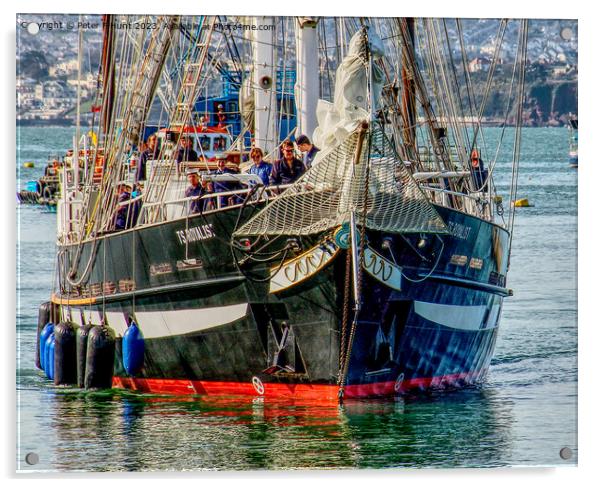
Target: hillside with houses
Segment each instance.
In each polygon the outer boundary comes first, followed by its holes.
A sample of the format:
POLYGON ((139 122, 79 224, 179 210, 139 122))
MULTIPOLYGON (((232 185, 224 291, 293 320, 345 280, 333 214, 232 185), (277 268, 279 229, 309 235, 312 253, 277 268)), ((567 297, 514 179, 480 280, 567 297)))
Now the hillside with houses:
MULTIPOLYGON (((49 15, 18 15, 17 20, 17 124, 74 124, 78 85, 80 90, 82 123, 90 123, 93 116, 102 39, 101 16, 49 15), (79 22, 85 22, 81 73, 78 80, 78 30, 72 27, 79 22), (26 26, 32 22, 40 23, 40 31, 34 35, 29 33, 26 26)), ((524 124, 531 126, 558 126, 566 124, 569 117, 577 112, 578 75, 577 20, 532 20, 530 25, 527 75, 527 106, 524 124)), ((495 41, 498 34, 499 21, 494 20, 465 19, 460 22, 472 85, 477 97, 484 92, 489 70, 495 56, 495 41)), ((485 123, 496 124, 503 118, 505 93, 494 84, 485 111, 485 123)), ((516 47, 513 43, 503 42, 497 56, 495 70, 511 70, 516 47)), ((456 20, 448 19, 451 38, 458 33, 456 20)), ((506 39, 517 39, 510 22, 506 39)), ((462 62, 461 52, 455 52, 457 63, 462 62)), ((328 98, 329 93, 322 93, 323 97, 328 98)))

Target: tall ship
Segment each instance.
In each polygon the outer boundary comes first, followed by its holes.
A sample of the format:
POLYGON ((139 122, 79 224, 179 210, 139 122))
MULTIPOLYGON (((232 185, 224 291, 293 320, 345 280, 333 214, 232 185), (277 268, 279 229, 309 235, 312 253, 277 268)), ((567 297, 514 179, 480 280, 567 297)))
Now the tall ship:
POLYGON ((517 182, 527 43, 527 21, 500 21, 488 80, 498 75, 500 48, 513 30, 516 49, 505 116, 519 123, 498 133, 515 138, 507 197, 497 193, 493 177, 499 151, 489 157, 481 124, 489 88, 478 97, 471 84, 461 22, 449 19, 273 17, 238 18, 161 16, 150 19, 157 28, 133 31, 119 27, 142 19, 105 15, 96 127, 102 158, 92 154, 87 164, 61 167, 57 220, 56 280, 50 300, 40 307, 38 363, 58 382, 94 385, 93 374, 109 376, 109 386, 147 392, 177 394, 246 394, 269 397, 288 396, 326 400, 401 395, 411 391, 461 387, 481 382, 487 373, 498 333, 503 299, 512 294, 507 285, 517 182), (105 361, 93 356, 92 334, 114 344, 105 361), (314 159, 300 161, 290 140, 313 147, 314 159), (250 157, 258 147, 268 168, 262 179, 250 157), (237 97, 219 83, 236 81, 237 97), (75 335, 76 348, 59 341, 75 335))

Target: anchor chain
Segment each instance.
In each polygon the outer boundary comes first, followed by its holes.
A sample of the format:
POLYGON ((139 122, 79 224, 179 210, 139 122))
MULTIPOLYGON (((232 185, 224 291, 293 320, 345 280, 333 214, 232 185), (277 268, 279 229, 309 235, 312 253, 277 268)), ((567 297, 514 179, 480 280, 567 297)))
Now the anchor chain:
POLYGON ((347 342, 347 332, 349 316, 350 285, 351 275, 351 249, 348 249, 346 259, 345 277, 342 321, 341 326, 340 355, 339 353, 339 371, 337 383, 339 387, 339 398, 342 398, 343 384, 343 372, 345 361, 347 342))
MULTIPOLYGON (((363 192, 363 205, 360 224, 359 264, 355 278, 357 279, 358 299, 354 311, 354 317, 352 323, 348 341, 345 348, 343 366, 340 370, 338 385, 339 385, 338 398, 341 403, 345 392, 344 391, 356 329, 362 302, 361 296, 363 279, 362 280, 363 273, 362 269, 364 260, 366 236, 366 226, 368 207, 369 185, 370 166, 369 159, 371 151, 371 140, 369 137, 368 142, 368 149, 366 153, 368 160, 366 164, 363 192)), ((345 289, 346 303, 344 303, 342 330, 346 329, 349 304, 349 287, 346 275, 346 287, 345 289)), ((348 267, 350 262, 351 253, 354 249, 350 248, 348 252, 348 267)), ((360 137, 358 144, 362 143, 364 137, 360 137)), ((355 232, 356 228, 350 228, 350 232, 355 232)), ((342 333, 341 345, 344 345, 342 333)))

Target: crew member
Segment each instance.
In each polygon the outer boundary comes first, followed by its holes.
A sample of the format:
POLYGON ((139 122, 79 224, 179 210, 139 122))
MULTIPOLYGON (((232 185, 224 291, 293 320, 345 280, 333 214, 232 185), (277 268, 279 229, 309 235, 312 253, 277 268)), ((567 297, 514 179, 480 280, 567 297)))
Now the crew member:
POLYGON ((297 139, 296 143, 299 150, 303 155, 303 163, 306 170, 310 169, 316 154, 321 150, 311 143, 310 139, 305 135, 300 135, 297 139))
POLYGON ((196 152, 193 148, 193 143, 192 138, 184 136, 181 140, 181 146, 176 156, 176 162, 178 166, 182 162, 195 162, 199 160, 196 152))
POLYGON ((294 146, 292 142, 286 139, 281 145, 281 149, 283 157, 274 164, 270 176, 270 185, 280 185, 293 183, 306 171, 302 161, 298 159, 294 156, 294 146))
POLYGON ((217 113, 216 115, 218 122, 217 128, 224 128, 225 126, 226 120, 227 118, 225 112, 224 114, 224 109, 222 104, 219 104, 217 108, 217 113))
POLYGON ((137 182, 146 180, 146 162, 149 160, 156 160, 158 156, 158 149, 157 138, 156 134, 152 134, 147 138, 145 150, 141 152, 136 170, 135 181, 137 182))
MULTIPOLYGON (((210 188, 211 192, 218 193, 232 191, 237 188, 237 184, 227 181, 212 181, 210 188)), ((212 175, 236 174, 237 173, 226 166, 226 155, 216 155, 217 169, 211 172, 212 175)), ((231 198, 225 197, 220 197, 220 207, 226 206, 234 200, 231 198)))
POLYGON ((479 153, 478 149, 474 148, 471 153, 471 175, 475 186, 477 190, 484 191, 488 191, 487 183, 488 175, 488 170, 484 168, 484 165, 479 153))
POLYGON ((247 171, 248 174, 252 174, 256 175, 260 177, 262 181, 264 186, 269 186, 270 175, 272 171, 272 164, 263 161, 263 153, 262 149, 258 147, 254 147, 250 152, 250 157, 253 163, 247 171))
POLYGON ((131 198, 132 184, 126 181, 123 181, 117 184, 117 207, 115 212, 114 221, 115 222, 114 226, 115 230, 123 230, 132 226, 132 218, 128 218, 130 206, 129 204, 121 204, 128 202, 131 198))
POLYGON ((185 191, 185 197, 197 197, 190 202, 190 214, 196 214, 201 213, 201 209, 202 205, 200 198, 205 194, 205 189, 206 183, 201 182, 199 175, 197 171, 192 169, 187 172, 188 180, 190 184, 185 191))

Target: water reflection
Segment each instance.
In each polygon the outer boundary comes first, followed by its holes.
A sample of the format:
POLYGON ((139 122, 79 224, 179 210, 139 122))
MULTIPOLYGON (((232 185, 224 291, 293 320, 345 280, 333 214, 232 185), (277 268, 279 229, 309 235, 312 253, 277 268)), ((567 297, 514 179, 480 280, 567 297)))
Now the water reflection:
POLYGON ((495 466, 506 464, 511 451, 512 402, 500 399, 492 390, 471 389, 447 394, 409 398, 400 403, 367 403, 345 406, 349 425, 353 432, 353 440, 357 446, 358 462, 355 466, 373 468, 394 466, 411 467, 495 466))
MULTIPOLYGON (((401 402, 370 401, 330 407, 291 403, 266 403, 248 398, 164 398, 113 391, 101 394, 54 388, 33 369, 37 308, 49 296, 54 266, 54 241, 56 218, 33 207, 19 207, 19 307, 17 311, 18 403, 18 469, 114 471, 208 469, 340 468, 404 466, 575 465, 577 460, 577 316, 576 295, 577 173, 566 164, 566 131, 562 129, 525 129, 521 163, 522 191, 536 206, 517 213, 509 282, 516 294, 505 302, 498 342, 488 385, 483 390, 472 390, 432 397, 409 398, 401 402), (561 460, 557 452, 566 445, 575 451, 571 461, 561 460), (24 463, 27 452, 39 453, 40 463, 33 467, 24 463)), ((61 148, 68 146, 73 133, 70 128, 22 128, 21 163, 52 151, 49 143, 61 148)), ((505 191, 511 179, 511 169, 500 152, 498 189, 505 191)), ((496 140, 500 128, 484 128, 485 135, 496 140)))
POLYGON ((168 397, 144 395, 124 391, 86 392, 65 389, 57 391, 49 428, 58 435, 50 468, 58 470, 127 471, 223 469, 373 468, 394 466, 415 467, 487 466, 502 465, 509 455, 511 414, 511 404, 505 403, 491 391, 471 390, 437 396, 412 398, 394 401, 356 401, 343 404, 241 397, 168 397))

